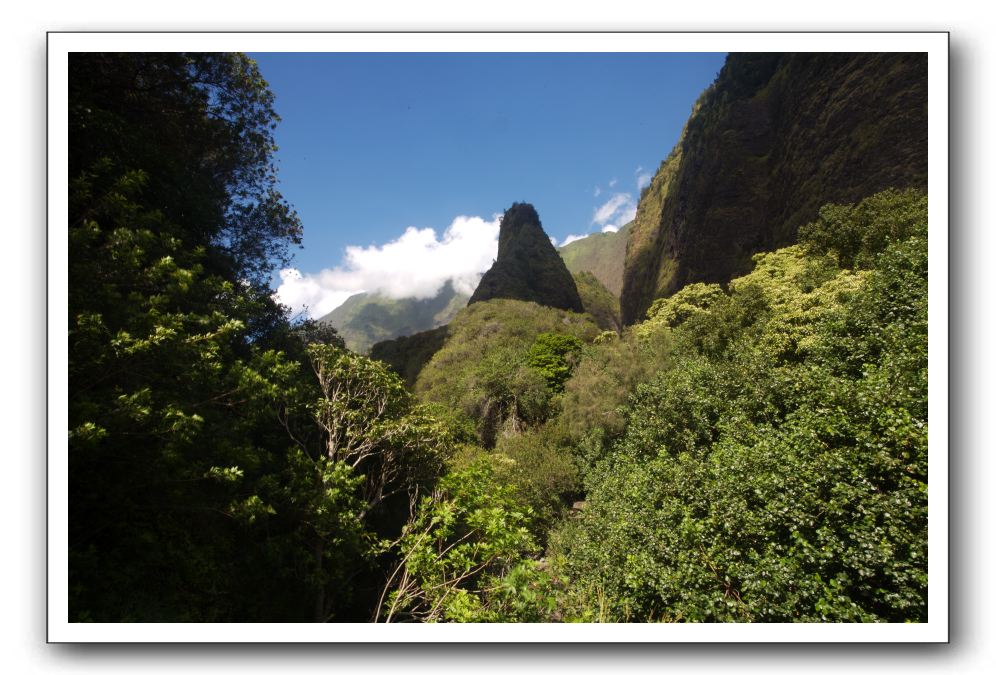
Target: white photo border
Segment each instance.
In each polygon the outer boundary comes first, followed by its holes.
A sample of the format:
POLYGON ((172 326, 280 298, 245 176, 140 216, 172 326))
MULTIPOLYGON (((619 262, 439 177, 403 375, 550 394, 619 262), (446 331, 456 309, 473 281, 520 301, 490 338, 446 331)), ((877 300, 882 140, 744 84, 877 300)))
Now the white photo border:
POLYGON ((581 643, 649 642, 794 643, 941 643, 949 641, 949 467, 948 463, 949 217, 949 34, 943 32, 478 32, 53 32, 48 34, 48 423, 47 638, 49 642, 95 643, 420 643, 424 642, 581 643), (928 507, 928 622, 913 624, 385 624, 358 623, 316 624, 256 623, 174 624, 69 623, 68 618, 68 458, 65 440, 68 423, 68 53, 89 51, 396 52, 926 52, 928 56, 929 332, 928 355, 928 461, 930 480, 928 507))

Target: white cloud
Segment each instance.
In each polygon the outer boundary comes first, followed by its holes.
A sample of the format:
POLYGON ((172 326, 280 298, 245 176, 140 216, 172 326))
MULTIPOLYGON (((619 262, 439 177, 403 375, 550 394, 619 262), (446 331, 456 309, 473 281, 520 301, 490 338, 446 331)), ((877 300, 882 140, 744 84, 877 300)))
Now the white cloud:
POLYGON ((291 308, 293 314, 298 314, 305 310, 311 318, 318 318, 328 313, 343 303, 350 296, 363 291, 363 289, 343 290, 336 290, 323 287, 320 280, 320 275, 302 275, 297 269, 289 268, 280 271, 281 284, 274 295, 277 301, 291 308))
POLYGON ((631 193, 616 193, 607 201, 595 210, 592 222, 601 228, 603 232, 614 232, 633 219, 636 214, 636 203, 631 193))
POLYGON ((479 217, 457 216, 439 239, 433 228, 417 229, 409 226, 399 238, 381 246, 348 246, 341 265, 313 274, 302 274, 296 269, 281 270, 281 284, 275 293, 276 299, 294 312, 305 310, 311 318, 319 318, 339 306, 351 295, 361 292, 375 292, 393 298, 415 297, 420 299, 434 297, 448 280, 459 293, 471 294, 497 254, 500 216, 496 215, 490 222, 479 217))
POLYGON ((565 239, 560 245, 561 248, 569 244, 585 238, 589 235, 587 233, 585 234, 576 235, 572 234, 568 235, 565 239))
MULTIPOLYGON (((615 193, 606 201, 594 209, 591 225, 598 228, 602 233, 612 233, 616 232, 636 217, 637 205, 632 193, 615 193)), ((589 236, 591 232, 579 234, 570 234, 559 244, 560 248, 589 236)), ((614 178, 609 185, 613 185, 618 181, 614 178)), ((595 196, 602 192, 596 188, 595 196)))
POLYGON ((631 203, 628 207, 620 212, 614 222, 603 228, 603 231, 607 231, 605 227, 615 227, 616 229, 611 231, 616 231, 634 220, 637 214, 637 207, 636 203, 631 203))
POLYGON ((607 202, 596 208, 593 218, 593 222, 598 225, 603 225, 621 208, 623 208, 626 204, 632 200, 631 195, 624 193, 617 193, 610 198, 607 202))
POLYGON ((652 175, 648 173, 640 173, 642 166, 637 171, 636 182, 637 180, 637 189, 642 190, 645 186, 649 185, 652 179, 652 175))
POLYGON ((601 195, 602 190, 601 190, 600 186, 596 186, 593 192, 593 196, 597 198, 601 195))
POLYGON ((614 178, 610 180, 608 184, 609 188, 613 188, 618 182, 618 178, 614 178))

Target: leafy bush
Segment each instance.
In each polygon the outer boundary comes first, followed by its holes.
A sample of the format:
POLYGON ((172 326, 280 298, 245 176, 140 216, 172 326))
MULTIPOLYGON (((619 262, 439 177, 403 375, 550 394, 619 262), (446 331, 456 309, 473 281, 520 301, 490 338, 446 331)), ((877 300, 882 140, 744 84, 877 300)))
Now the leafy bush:
POLYGON ((888 190, 871 196, 854 205, 829 204, 821 208, 817 220, 799 229, 799 242, 815 253, 833 253, 842 267, 866 268, 874 265, 875 257, 891 243, 904 240, 913 235, 926 236, 927 210, 927 197, 923 192, 913 189, 901 190, 888 190))
MULTIPOLYGON (((580 520, 568 524, 552 539, 559 544, 561 571, 579 588, 596 589, 604 601, 607 617, 616 620, 762 621, 920 621, 926 619, 927 505, 926 333, 927 263, 925 210, 903 228, 904 238, 891 239, 876 255, 875 244, 863 244, 870 271, 843 271, 818 250, 793 247, 757 257, 754 272, 732 282, 727 297, 712 295, 707 309, 698 308, 676 326, 644 327, 649 333, 672 331, 673 366, 639 387, 630 401, 625 431, 585 473, 587 503, 580 520)), ((840 230, 867 228, 884 233, 908 213, 901 199, 894 212, 853 208, 840 230)), ((659 320, 668 303, 660 303, 655 318, 659 320)), ((891 192, 870 202, 895 199, 891 192)))
POLYGON ((557 392, 563 391, 564 383, 570 376, 581 350, 583 343, 575 336, 552 333, 541 333, 536 338, 529 350, 526 360, 528 366, 537 370, 545 379, 550 390, 557 392))
POLYGON ((571 499, 576 496, 580 487, 571 449, 558 434, 555 427, 548 425, 537 430, 501 438, 494 452, 512 461, 496 463, 496 475, 505 483, 514 486, 520 499, 535 512, 536 528, 534 532, 539 540, 545 539, 545 532, 566 509, 571 499))
POLYGON ((333 462, 343 462, 365 477, 363 496, 369 510, 395 493, 412 491, 421 482, 430 480, 438 473, 449 444, 448 429, 414 400, 399 378, 381 363, 334 345, 312 344, 307 349, 321 395, 309 408, 322 433, 321 455, 333 462))
MULTIPOLYGON (((493 621, 499 617, 492 603, 490 589, 504 580, 523 556, 537 552, 537 547, 529 529, 533 513, 515 499, 515 489, 497 480, 490 461, 481 460, 460 471, 454 472, 442 478, 431 496, 423 498, 398 543, 400 561, 388 580, 375 617, 375 621, 493 621)), ((497 594, 500 604, 507 604, 507 592, 497 594)))
POLYGON ((423 400, 437 403, 456 411, 475 423, 480 441, 487 447, 493 447, 500 435, 518 432, 544 422, 554 410, 553 394, 540 371, 529 366, 529 353, 538 336, 544 333, 568 336, 583 341, 591 341, 599 331, 589 318, 574 313, 515 300, 492 300, 472 304, 460 312, 449 328, 450 337, 419 375, 415 389, 423 400))
POLYGON ((625 420, 619 411, 637 385, 648 380, 668 363, 671 350, 670 331, 656 333, 648 340, 638 339, 631 330, 621 336, 610 336, 584 347, 578 364, 564 386, 562 409, 558 422, 569 436, 576 439, 583 437, 593 428, 602 428, 612 436, 622 431, 625 420))
POLYGON ((657 324, 663 324, 669 327, 676 327, 691 317, 705 313, 715 302, 723 296, 723 289, 717 284, 694 283, 685 287, 670 297, 655 300, 648 312, 647 321, 643 328, 657 324))

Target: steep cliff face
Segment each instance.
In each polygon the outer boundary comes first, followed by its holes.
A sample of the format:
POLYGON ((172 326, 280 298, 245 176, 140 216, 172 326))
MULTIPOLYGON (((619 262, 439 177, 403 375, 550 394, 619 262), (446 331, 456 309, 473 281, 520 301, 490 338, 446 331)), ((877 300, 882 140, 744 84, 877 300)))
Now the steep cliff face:
POLYGON ((499 298, 529 301, 545 306, 582 312, 583 307, 573 278, 542 227, 537 212, 531 204, 516 203, 505 212, 500 226, 498 255, 494 264, 484 275, 468 304, 499 298))
POLYGON ((731 54, 714 84, 699 98, 678 144, 642 196, 627 248, 621 305, 623 323, 631 324, 641 319, 654 298, 669 295, 691 282, 723 282, 748 270, 752 254, 792 243, 799 227, 814 218, 820 205, 830 202, 850 203, 888 187, 927 187, 927 62, 925 54, 731 54))

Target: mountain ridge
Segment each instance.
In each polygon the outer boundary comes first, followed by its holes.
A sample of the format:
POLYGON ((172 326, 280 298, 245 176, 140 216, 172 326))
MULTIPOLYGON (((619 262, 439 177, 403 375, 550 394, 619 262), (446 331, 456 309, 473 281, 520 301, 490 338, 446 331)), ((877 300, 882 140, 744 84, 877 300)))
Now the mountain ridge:
POLYGON ((456 292, 451 281, 447 281, 436 295, 430 298, 406 298, 394 299, 375 293, 361 293, 351 296, 341 305, 319 319, 319 323, 327 323, 337 330, 351 350, 366 355, 375 343, 440 327, 448 323, 458 311, 467 304, 468 296, 456 292))

